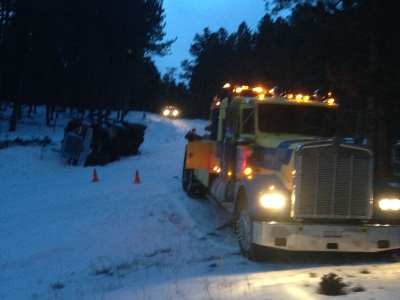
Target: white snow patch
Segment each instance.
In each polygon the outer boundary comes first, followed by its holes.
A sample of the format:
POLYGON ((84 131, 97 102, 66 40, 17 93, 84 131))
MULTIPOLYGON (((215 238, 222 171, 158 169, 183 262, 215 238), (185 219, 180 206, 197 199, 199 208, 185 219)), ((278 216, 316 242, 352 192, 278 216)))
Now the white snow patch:
POLYGON ((397 299, 400 264, 377 261, 366 261, 336 265, 321 262, 319 257, 302 262, 281 261, 257 263, 246 260, 240 254, 232 228, 216 229, 229 216, 220 208, 206 200, 190 199, 181 189, 181 173, 185 143, 184 134, 195 126, 201 135, 208 122, 204 120, 168 119, 147 112, 144 120, 142 112, 130 112, 127 121, 144 123, 148 126, 140 155, 125 158, 105 166, 96 166, 99 182, 92 182, 94 168, 69 166, 58 152, 68 117, 61 114, 54 127, 45 127, 43 108, 30 119, 24 117, 18 125, 18 132, 7 132, 7 117, 0 118, 0 141, 19 137, 25 139, 50 137, 52 143, 45 147, 33 146, 4 148, 0 153, 0 299, 299 299, 324 299, 328 297, 317 293, 321 277, 333 271, 351 287, 362 286, 365 291, 340 297, 355 299, 397 299), (139 173, 140 184, 134 183, 136 169, 139 173))

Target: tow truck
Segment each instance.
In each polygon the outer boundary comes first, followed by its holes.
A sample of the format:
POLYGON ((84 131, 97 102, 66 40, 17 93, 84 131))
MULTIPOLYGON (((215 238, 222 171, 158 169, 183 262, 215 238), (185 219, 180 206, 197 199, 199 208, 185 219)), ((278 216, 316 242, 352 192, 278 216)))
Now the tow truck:
MULTIPOLYGON (((189 141, 186 146, 182 176, 182 188, 191 196, 208 196, 230 212, 234 220, 236 234, 242 254, 253 261, 264 257, 267 249, 298 251, 372 253, 400 250, 400 191, 398 183, 375 179, 373 168, 374 155, 360 136, 349 137, 345 130, 339 130, 342 113, 334 99, 327 97, 322 101, 313 100, 311 96, 291 95, 282 96, 259 87, 235 86, 225 84, 226 97, 212 104, 210 134, 201 140, 189 141)), ((356 124, 356 119, 349 119, 356 124)))

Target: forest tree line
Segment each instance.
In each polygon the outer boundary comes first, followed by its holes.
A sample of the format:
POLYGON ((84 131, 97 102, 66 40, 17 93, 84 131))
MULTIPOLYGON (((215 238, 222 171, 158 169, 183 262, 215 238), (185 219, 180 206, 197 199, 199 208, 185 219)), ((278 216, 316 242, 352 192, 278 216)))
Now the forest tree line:
POLYGON ((93 115, 96 111, 100 122, 109 110, 145 109, 144 104, 150 103, 150 108, 159 97, 157 88, 160 84, 160 76, 151 57, 155 55, 163 55, 168 52, 171 41, 164 41, 164 11, 160 0, 115 0, 111 1, 99 0, 0 0, 0 91, 1 101, 13 104, 14 111, 10 126, 11 131, 15 130, 21 105, 47 105, 46 123, 50 124, 53 112, 57 108, 67 108, 80 111, 89 110, 93 115))
MULTIPOLYGON (((272 6, 267 5, 268 11, 259 23, 257 30, 253 33, 244 22, 239 25, 237 32, 230 34, 223 28, 213 33, 207 28, 195 36, 189 52, 195 59, 183 61, 182 65, 185 71, 184 76, 189 82, 190 103, 196 103, 196 110, 203 112, 202 117, 207 117, 209 104, 218 89, 227 81, 236 84, 261 85, 268 88, 277 87, 283 91, 307 94, 311 94, 318 90, 321 93, 331 92, 342 108, 360 111, 365 117, 364 137, 368 139, 368 145, 375 153, 375 171, 383 173, 390 169, 390 161, 391 149, 395 141, 400 138, 400 49, 400 1, 392 0, 322 0, 318 1, 296 0, 274 0, 272 6), (277 12, 286 8, 291 8, 291 15, 286 18, 279 18, 277 12)), ((192 104, 189 108, 195 109, 192 104)))
POLYGON ((15 130, 22 106, 47 105, 46 123, 50 124, 54 109, 87 110, 101 122, 111 110, 119 110, 121 119, 128 110, 142 110, 156 112, 165 104, 180 105, 186 117, 208 118, 210 103, 225 82, 272 87, 278 86, 281 90, 309 93, 319 90, 324 92, 331 91, 343 107, 363 111, 368 117, 367 130, 374 150, 382 159, 382 167, 388 167, 390 146, 399 138, 400 92, 400 2, 396 0, 322 0, 318 1, 284 0, 266 1, 266 12, 255 31, 250 30, 245 22, 238 24, 237 32, 229 33, 222 27, 214 33, 208 27, 195 35, 189 51, 193 59, 182 61, 183 72, 177 80, 174 68, 162 76, 154 64, 154 57, 168 54, 172 40, 166 42, 164 33, 165 17, 162 0, 0 0, 0 102, 13 105, 14 112, 10 122, 10 130, 15 130), (277 17, 279 11, 289 7, 292 13, 287 18, 277 17))

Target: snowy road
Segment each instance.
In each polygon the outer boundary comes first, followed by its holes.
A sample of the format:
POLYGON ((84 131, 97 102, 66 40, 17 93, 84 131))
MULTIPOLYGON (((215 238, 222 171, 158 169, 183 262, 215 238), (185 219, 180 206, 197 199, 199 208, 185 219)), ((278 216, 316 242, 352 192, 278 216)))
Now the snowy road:
POLYGON ((141 120, 142 114, 132 112, 127 116, 127 120, 146 122, 145 142, 140 147, 141 155, 122 159, 109 165, 96 167, 99 182, 92 182, 93 167, 68 166, 58 153, 66 119, 58 121, 56 128, 43 127, 44 117, 20 123, 17 133, 0 132, 0 139, 50 137, 53 143, 46 147, 14 147, 0 150, 0 299, 237 299, 326 299, 316 292, 321 276, 332 271, 337 272, 351 287, 359 284, 366 287, 365 293, 352 293, 352 299, 393 299, 397 297, 397 282, 400 275, 400 265, 396 263, 384 263, 369 260, 336 264, 325 262, 319 257, 259 263, 250 262, 241 256, 232 228, 217 229, 229 216, 211 201, 189 198, 181 188, 181 174, 185 142, 183 137, 190 128, 196 127, 201 134, 207 120, 172 120, 149 114, 145 120, 141 120), (134 183, 136 169, 139 173, 140 184, 134 183))

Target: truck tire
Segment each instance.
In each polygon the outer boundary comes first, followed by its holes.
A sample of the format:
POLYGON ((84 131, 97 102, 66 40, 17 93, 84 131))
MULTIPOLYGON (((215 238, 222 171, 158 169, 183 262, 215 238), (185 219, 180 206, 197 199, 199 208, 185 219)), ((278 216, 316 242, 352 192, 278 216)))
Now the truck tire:
POLYGON ((192 169, 187 169, 186 166, 186 150, 185 152, 183 164, 182 177, 182 187, 185 192, 190 196, 193 192, 194 188, 194 170, 192 169))
POLYGON ((194 170, 192 169, 187 169, 186 166, 186 153, 185 151, 185 156, 183 164, 182 177, 182 187, 185 192, 190 196, 192 196, 194 192, 194 170))
POLYGON ((186 169, 186 173, 185 171, 186 177, 186 191, 190 197, 194 192, 194 170, 192 169, 186 169))
POLYGON ((253 261, 258 261, 263 260, 263 247, 252 243, 252 219, 248 210, 247 198, 245 194, 241 193, 238 197, 238 202, 236 213, 236 233, 239 245, 241 251, 243 256, 253 261))
POLYGON ((186 183, 187 181, 186 187, 186 191, 189 197, 199 199, 203 199, 205 196, 205 190, 201 185, 196 179, 194 173, 194 169, 186 169, 186 183))
POLYGON ((185 156, 183 164, 182 177, 182 186, 183 190, 187 192, 188 184, 188 179, 189 171, 190 170, 186 169, 186 153, 185 151, 185 156))
POLYGON ((196 198, 204 198, 205 194, 206 194, 205 189, 201 185, 196 179, 194 175, 194 169, 187 169, 186 166, 186 151, 183 165, 182 176, 182 184, 183 190, 187 193, 189 197, 196 198))

